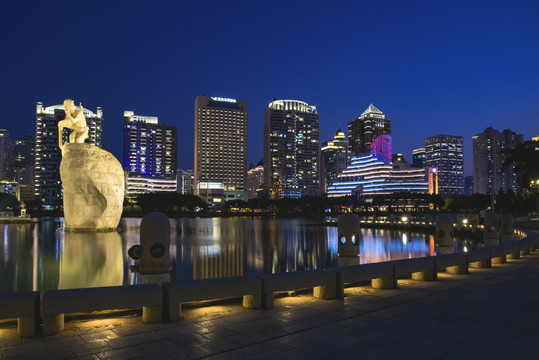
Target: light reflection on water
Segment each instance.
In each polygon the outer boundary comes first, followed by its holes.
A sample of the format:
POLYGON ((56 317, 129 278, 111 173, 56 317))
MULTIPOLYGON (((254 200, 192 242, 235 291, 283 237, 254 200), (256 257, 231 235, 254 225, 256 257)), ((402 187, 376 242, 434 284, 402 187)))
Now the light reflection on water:
MULTIPOLYGON (((379 229, 363 229, 360 241, 360 256, 356 258, 338 258, 337 253, 337 228, 322 226, 318 220, 305 219, 200 218, 171 219, 171 254, 173 269, 170 280, 185 280, 244 275, 260 272, 267 273, 319 269, 352 264, 377 262, 430 255, 432 251, 428 235, 379 229)), ((133 245, 139 243, 139 232, 140 218, 125 218, 120 221, 121 232, 103 233, 76 233, 57 230, 62 224, 62 219, 47 218, 31 224, 0 224, 0 244, 0 292, 106 286, 139 283, 139 275, 131 272, 127 267, 135 262, 127 257, 127 250, 133 245)))

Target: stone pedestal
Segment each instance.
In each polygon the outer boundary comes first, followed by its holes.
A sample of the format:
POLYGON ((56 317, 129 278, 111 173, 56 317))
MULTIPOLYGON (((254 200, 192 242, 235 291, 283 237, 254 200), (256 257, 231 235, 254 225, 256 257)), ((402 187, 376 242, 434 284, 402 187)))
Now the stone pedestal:
POLYGON ((485 260, 481 260, 469 263, 469 268, 487 268, 491 267, 491 259, 483 259, 485 260))
POLYGON ((322 299, 334 299, 336 296, 336 286, 332 285, 329 285, 325 286, 315 286, 313 289, 313 295, 315 298, 322 299))
POLYGON ((436 279, 435 274, 433 270, 428 270, 430 271, 425 271, 415 272, 411 274, 411 278, 414 280, 423 281, 432 281, 436 279))
POLYGON ((242 304, 244 308, 255 309, 260 309, 262 306, 262 296, 259 294, 255 294, 251 295, 244 295, 243 298, 242 304))
POLYGON ((457 275, 460 274, 466 274, 468 273, 468 269, 466 265, 456 265, 454 266, 450 266, 446 268, 446 272, 449 274, 457 275))
POLYGON ((376 278, 371 280, 371 286, 376 289, 391 289, 395 288, 395 284, 394 279, 393 277, 385 277, 381 278, 376 278))
POLYGON ((96 146, 83 143, 68 143, 62 147, 62 161, 60 167, 60 173, 64 192, 63 197, 65 230, 103 231, 116 229, 123 211, 124 187, 124 173, 121 165, 112 154, 96 146))
POLYGON ((47 336, 56 334, 64 329, 64 314, 43 315, 42 317, 43 327, 42 326, 43 335, 47 336))

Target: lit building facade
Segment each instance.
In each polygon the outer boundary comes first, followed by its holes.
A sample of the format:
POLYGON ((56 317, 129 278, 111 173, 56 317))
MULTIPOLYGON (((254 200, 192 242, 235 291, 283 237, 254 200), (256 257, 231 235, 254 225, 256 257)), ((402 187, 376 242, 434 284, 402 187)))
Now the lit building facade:
POLYGON ((462 136, 444 135, 436 135, 425 139, 425 166, 429 169, 436 169, 438 178, 438 193, 444 196, 460 195, 464 195, 463 147, 463 140, 462 136))
POLYGON ((392 165, 386 165, 380 160, 371 154, 352 158, 351 163, 346 170, 339 175, 336 182, 328 187, 328 197, 334 197, 354 195, 358 194, 361 197, 370 197, 378 195, 385 195, 402 192, 419 193, 427 193, 429 190, 429 183, 425 179, 425 173, 423 169, 413 168, 399 168, 392 165))
POLYGON ((0 129, 0 181, 9 181, 13 180, 12 153, 12 146, 11 139, 9 133, 6 129, 0 129))
POLYGON ((157 117, 135 115, 133 111, 124 111, 124 136, 123 167, 129 171, 131 177, 140 179, 142 177, 150 179, 175 179, 177 166, 177 131, 176 127, 167 125, 159 122, 157 117))
POLYGON ((247 198, 252 199, 257 197, 259 192, 262 191, 264 182, 264 166, 260 165, 250 169, 247 173, 247 198))
POLYGON ((193 195, 194 193, 194 171, 191 169, 183 170, 185 169, 178 169, 177 174, 177 192, 186 195, 186 194, 193 195))
POLYGON ((474 177, 472 176, 466 176, 464 180, 464 195, 469 196, 474 194, 474 177))
POLYGON ((415 167, 425 168, 426 163, 425 162, 425 148, 419 148, 413 150, 412 155, 413 158, 412 163, 415 167))
POLYGON ((35 137, 28 135, 26 135, 15 141, 13 149, 13 170, 15 181, 22 185, 33 185, 34 177, 35 155, 35 137))
POLYGON ((524 143, 524 138, 522 134, 517 134, 509 129, 506 129, 501 133, 489 126, 484 132, 476 135, 472 138, 473 156, 473 167, 474 189, 475 193, 484 194, 492 194, 497 195, 500 190, 517 192, 519 191, 517 174, 515 170, 515 163, 504 168, 503 163, 508 156, 504 154, 504 150, 512 149, 520 143, 524 143))
MULTIPOLYGON (((58 146, 59 142, 58 135, 58 122, 65 119, 65 113, 63 105, 59 105, 44 107, 42 103, 38 102, 36 108, 36 127, 35 150, 34 185, 34 197, 47 207, 55 207, 60 205, 62 200, 62 188, 59 170, 61 159, 61 152, 58 146)), ((84 108, 84 114, 87 122, 88 130, 88 137, 85 142, 102 148, 102 131, 103 113, 102 109, 98 106, 96 113, 84 108)), ((69 142, 70 129, 64 129, 62 136, 63 143, 69 142)), ((77 105, 76 110, 81 110, 77 105)))
POLYGON ((336 133, 333 139, 322 144, 321 153, 321 184, 322 192, 326 194, 327 187, 335 181, 340 173, 345 170, 348 165, 350 155, 349 148, 349 143, 343 131, 340 128, 336 133))
POLYGON ((218 97, 198 96, 195 101, 195 128, 194 161, 195 193, 203 198, 212 205, 224 201, 236 199, 245 199, 245 182, 247 170, 248 108, 248 101, 218 97))
POLYGON ((385 114, 383 113, 372 104, 370 104, 368 108, 357 118, 349 122, 348 127, 350 149, 353 156, 356 156, 360 154, 370 153, 372 142, 379 136, 384 134, 391 135, 391 119, 385 117, 385 114))
POLYGON ((320 196, 320 158, 319 135, 319 114, 316 107, 301 101, 293 100, 272 100, 264 114, 264 188, 270 199, 293 198, 299 198, 305 196, 320 196))
POLYGON ((358 156, 351 159, 351 164, 342 172, 338 176, 336 182, 329 186, 327 191, 328 197, 334 197, 354 195, 358 195, 361 197, 370 197, 378 195, 386 195, 399 192, 426 193, 429 191, 429 184, 425 179, 425 170, 417 168, 411 168, 409 163, 401 162, 392 163, 392 145, 391 136, 386 134, 377 138, 371 147, 371 153, 358 156))
POLYGON ((154 177, 142 176, 141 174, 129 172, 128 170, 124 172, 125 182, 125 186, 126 194, 137 194, 161 192, 176 192, 177 188, 177 182, 176 177, 169 178, 163 177, 154 177))

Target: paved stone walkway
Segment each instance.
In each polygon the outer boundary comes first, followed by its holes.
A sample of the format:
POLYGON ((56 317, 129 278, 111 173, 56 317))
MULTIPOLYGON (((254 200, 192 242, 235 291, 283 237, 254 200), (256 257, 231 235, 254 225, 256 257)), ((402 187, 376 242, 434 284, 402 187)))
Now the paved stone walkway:
POLYGON ((440 275, 438 281, 426 282, 399 279, 399 290, 376 290, 366 286, 346 289, 345 300, 317 300, 308 294, 276 299, 276 308, 269 310, 244 310, 240 304, 226 304, 188 309, 182 321, 159 324, 143 324, 138 315, 94 320, 73 320, 66 322, 66 330, 57 335, 32 339, 17 338, 14 324, 0 324, 0 337, 1 359, 188 359, 197 358, 220 359, 341 359, 539 359, 539 250, 527 256, 489 269, 472 270, 466 275, 440 275))

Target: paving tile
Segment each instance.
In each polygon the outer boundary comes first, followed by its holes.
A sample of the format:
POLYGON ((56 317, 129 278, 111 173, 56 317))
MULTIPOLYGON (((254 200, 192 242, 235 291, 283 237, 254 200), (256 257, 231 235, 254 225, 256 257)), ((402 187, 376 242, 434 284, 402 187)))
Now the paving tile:
POLYGON ((105 341, 97 341, 99 342, 85 343, 81 345, 70 346, 69 349, 75 356, 82 356, 86 355, 95 354, 114 349, 105 341))
POLYGON ((80 335, 80 337, 84 342, 89 343, 105 340, 107 340, 119 337, 119 335, 115 332, 111 330, 105 330, 107 331, 103 331, 94 333, 80 335))

